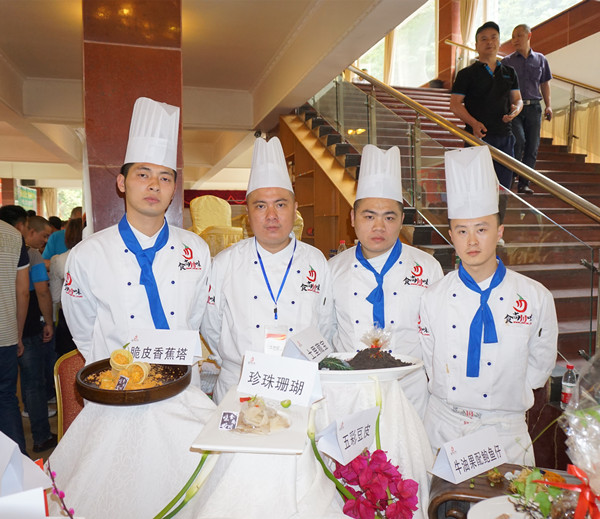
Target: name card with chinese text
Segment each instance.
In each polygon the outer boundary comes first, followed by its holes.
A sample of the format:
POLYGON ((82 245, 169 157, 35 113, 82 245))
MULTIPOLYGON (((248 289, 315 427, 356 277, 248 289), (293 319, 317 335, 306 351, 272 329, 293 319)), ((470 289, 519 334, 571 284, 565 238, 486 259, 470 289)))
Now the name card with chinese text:
POLYGON ((194 357, 202 357, 202 352, 200 338, 198 332, 193 330, 139 330, 134 333, 128 347, 132 354, 135 361, 142 361, 150 363, 165 364, 192 365, 194 362, 194 357))
POLYGON ((474 477, 508 461, 504 450, 495 427, 486 427, 475 432, 444 444, 440 450, 431 472, 444 480, 457 484, 474 477))
POLYGON ((305 358, 312 362, 318 363, 329 354, 334 352, 333 348, 321 334, 317 328, 313 327, 309 327, 289 337, 283 355, 287 357, 298 358, 305 358))
POLYGON ((355 458, 365 449, 369 448, 375 440, 375 427, 377 416, 379 411, 379 407, 374 407, 369 409, 357 412, 342 419, 332 423, 318 435, 318 446, 320 450, 343 465, 347 464, 355 458))
POLYGON ((320 385, 318 375, 318 364, 307 361, 275 356, 257 352, 246 352, 243 363, 241 376, 237 391, 251 395, 256 395, 278 401, 290 400, 293 405, 309 406, 311 402, 321 397, 320 385))

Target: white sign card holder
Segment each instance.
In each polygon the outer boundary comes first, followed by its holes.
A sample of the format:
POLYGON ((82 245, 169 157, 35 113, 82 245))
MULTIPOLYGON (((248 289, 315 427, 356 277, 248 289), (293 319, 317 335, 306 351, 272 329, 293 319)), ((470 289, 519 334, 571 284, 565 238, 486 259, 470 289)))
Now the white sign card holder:
POLYGON ((492 426, 481 429, 473 433, 445 443, 440 450, 431 472, 444 480, 457 484, 492 469, 497 466, 508 461, 503 447, 500 441, 496 428, 492 426))
POLYGON ((249 395, 256 395, 277 401, 290 400, 292 404, 308 407, 314 401, 322 398, 322 394, 318 372, 318 364, 307 361, 275 356, 263 353, 250 351, 245 353, 240 381, 238 387, 238 391, 249 395))
POLYGON ((375 439, 375 428, 377 416, 379 412, 379 407, 372 408, 354 413, 332 423, 317 435, 317 440, 319 449, 342 465, 345 465, 357 457, 364 449, 368 449, 373 443, 375 439))
POLYGON ((202 348, 198 331, 192 330, 166 330, 150 329, 148 330, 138 330, 132 333, 130 342, 128 348, 132 354, 135 361, 142 361, 150 363, 165 364, 190 365, 194 364, 194 357, 202 357, 202 348))
POLYGON ((283 356, 294 358, 300 358, 309 360, 309 361, 318 363, 329 354, 334 352, 333 348, 316 327, 309 327, 289 337, 284 350, 283 356))

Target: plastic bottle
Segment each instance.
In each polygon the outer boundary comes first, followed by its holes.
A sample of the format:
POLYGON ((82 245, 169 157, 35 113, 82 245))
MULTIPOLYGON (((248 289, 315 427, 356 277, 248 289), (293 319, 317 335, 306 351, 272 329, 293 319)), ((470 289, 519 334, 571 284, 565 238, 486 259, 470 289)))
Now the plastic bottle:
POLYGON ((340 240, 339 245, 337 250, 337 254, 338 254, 346 250, 347 248, 345 240, 340 240))
POLYGON ((562 378, 561 399, 561 408, 565 410, 571 400, 575 389, 577 378, 575 373, 573 370, 574 366, 570 364, 566 365, 567 370, 564 374, 562 378))

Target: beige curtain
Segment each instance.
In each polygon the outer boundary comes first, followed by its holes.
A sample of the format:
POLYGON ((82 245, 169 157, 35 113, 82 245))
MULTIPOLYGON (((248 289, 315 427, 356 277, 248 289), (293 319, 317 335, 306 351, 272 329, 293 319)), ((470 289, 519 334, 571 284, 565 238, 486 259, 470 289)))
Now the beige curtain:
MULTIPOLYGON (((475 18, 479 1, 480 0, 461 0, 460 5, 460 25, 462 41, 463 45, 469 45, 475 26, 475 18)), ((470 61, 475 55, 466 49, 458 48, 458 56, 456 72, 468 66, 470 61)))
POLYGON ((573 140, 573 152, 587 154, 586 161, 593 163, 600 163, 600 100, 595 100, 584 104, 578 105, 575 112, 574 125, 574 135, 579 138, 573 140))
POLYGON ((568 145, 568 109, 554 111, 552 121, 542 120, 541 137, 552 138, 552 143, 556 145, 568 145))
POLYGON ((42 201, 44 208, 46 217, 59 215, 58 214, 57 197, 56 188, 42 188, 41 191, 42 197, 42 201))
POLYGON ((392 74, 392 70, 394 62, 394 46, 395 30, 391 30, 385 37, 384 44, 384 53, 383 76, 383 82, 389 85, 391 80, 392 74))

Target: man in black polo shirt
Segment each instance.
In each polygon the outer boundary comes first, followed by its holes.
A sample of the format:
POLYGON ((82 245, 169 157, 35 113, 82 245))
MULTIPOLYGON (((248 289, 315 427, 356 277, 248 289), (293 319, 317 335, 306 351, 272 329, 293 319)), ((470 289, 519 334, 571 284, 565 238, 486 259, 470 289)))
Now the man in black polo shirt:
MULTIPOLYGON (((515 139, 511 131, 511 122, 519 113, 523 106, 516 73, 513 68, 500 63, 496 57, 500 45, 498 24, 486 21, 476 32, 476 49, 479 55, 479 60, 458 73, 452 89, 450 107, 454 114, 466 124, 466 131, 513 157, 515 139)), ((513 171, 494 161, 494 167, 500 184, 508 189, 512 186, 513 171)))

